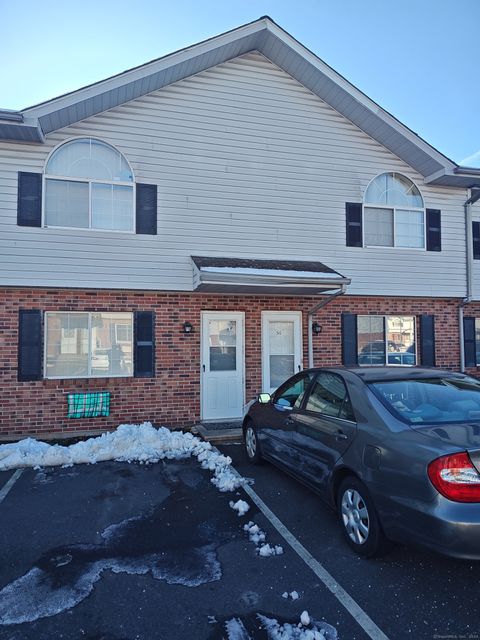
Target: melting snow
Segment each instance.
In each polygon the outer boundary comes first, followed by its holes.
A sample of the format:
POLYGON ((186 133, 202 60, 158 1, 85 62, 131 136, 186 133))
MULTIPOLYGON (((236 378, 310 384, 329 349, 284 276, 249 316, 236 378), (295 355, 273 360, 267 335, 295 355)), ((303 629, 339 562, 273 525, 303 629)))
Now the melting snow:
MULTIPOLYGON (((309 619, 308 625, 304 623, 301 618, 300 622, 296 624, 286 623, 282 624, 275 619, 259 614, 256 616, 261 623, 267 634, 268 640, 338 640, 338 635, 336 629, 330 625, 324 622, 309 619)), ((225 622, 225 630, 227 633, 227 640, 254 640, 240 618, 233 618, 225 622)), ((302 616, 307 613, 305 611, 302 616)))
POLYGON ((155 463, 163 459, 181 459, 195 456, 203 468, 212 471, 214 476, 211 481, 221 492, 232 491, 238 488, 244 481, 233 473, 231 467, 231 459, 214 450, 210 443, 203 441, 189 433, 173 432, 163 427, 157 429, 147 422, 140 425, 127 424, 121 425, 114 431, 67 446, 52 445, 30 438, 25 439, 19 442, 0 445, 0 471, 21 467, 70 466, 74 464, 93 463, 109 460, 146 463, 155 463))
POLYGON ((250 508, 249 504, 241 499, 240 499, 235 503, 232 501, 229 502, 229 506, 238 513, 238 516, 242 516, 246 514, 250 508))
POLYGON ((279 545, 272 546, 268 543, 266 543, 266 535, 252 520, 243 526, 245 533, 248 533, 249 539, 256 545, 258 554, 263 557, 266 557, 283 554, 283 548, 279 545))

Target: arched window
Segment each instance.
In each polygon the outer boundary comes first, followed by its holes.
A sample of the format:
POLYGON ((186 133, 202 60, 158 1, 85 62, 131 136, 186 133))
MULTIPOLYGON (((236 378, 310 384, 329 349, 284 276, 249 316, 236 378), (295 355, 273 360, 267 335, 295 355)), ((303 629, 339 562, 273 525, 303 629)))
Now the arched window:
POLYGON ((133 232, 135 228, 134 219, 134 187, 132 171, 122 154, 108 144, 89 138, 82 138, 65 143, 54 151, 47 162, 45 174, 45 201, 44 222, 45 226, 125 231, 133 232))
POLYGON ((409 179, 399 173, 384 173, 372 180, 366 190, 364 198, 364 245, 369 246, 391 246, 413 248, 425 248, 425 212, 423 199, 416 185, 409 179))

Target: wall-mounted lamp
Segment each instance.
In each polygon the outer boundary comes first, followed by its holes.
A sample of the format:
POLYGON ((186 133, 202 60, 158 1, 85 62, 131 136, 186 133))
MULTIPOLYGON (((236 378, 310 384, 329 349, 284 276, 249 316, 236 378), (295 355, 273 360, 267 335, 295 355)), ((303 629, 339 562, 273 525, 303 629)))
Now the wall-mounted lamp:
POLYGON ((193 327, 191 323, 189 322, 184 322, 183 325, 183 333, 185 334, 189 334, 193 333, 193 327))
POLYGON ((322 327, 319 323, 315 321, 312 325, 312 330, 313 334, 317 335, 321 333, 322 331, 322 327))

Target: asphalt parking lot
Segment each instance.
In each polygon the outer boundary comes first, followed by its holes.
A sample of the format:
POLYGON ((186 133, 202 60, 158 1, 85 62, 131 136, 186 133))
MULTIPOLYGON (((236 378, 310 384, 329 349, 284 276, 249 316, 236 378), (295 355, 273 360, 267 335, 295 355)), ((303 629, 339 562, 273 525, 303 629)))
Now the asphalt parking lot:
MULTIPOLYGON (((309 555, 307 562, 291 547, 243 489, 233 493, 220 493, 210 482, 211 473, 201 469, 196 460, 162 462, 152 465, 103 462, 98 464, 24 471, 0 504, 0 640, 83 638, 100 640, 171 639, 242 640, 268 638, 260 624, 258 614, 284 622, 297 622, 305 609, 312 619, 335 626, 340 640, 388 639, 480 638, 478 570, 480 565, 446 559, 421 551, 399 547, 383 560, 364 560, 356 557, 342 542, 333 513, 319 503, 318 497, 268 464, 253 468, 245 461, 240 445, 221 446, 221 450, 233 458, 236 470, 254 480, 253 490, 309 555), (242 528, 250 519, 259 525, 272 545, 282 545, 285 554, 261 558, 242 528), (316 562, 350 598, 342 601, 327 588, 323 574, 314 571, 316 562), (241 497, 251 505, 248 513, 240 518, 228 503, 241 497), (242 625, 245 635, 228 634, 226 630, 233 619, 242 625), (298 600, 282 598, 283 592, 298 591, 298 600), (369 618, 374 626, 364 630, 369 618)), ((0 493, 11 476, 12 471, 0 473, 0 493)))

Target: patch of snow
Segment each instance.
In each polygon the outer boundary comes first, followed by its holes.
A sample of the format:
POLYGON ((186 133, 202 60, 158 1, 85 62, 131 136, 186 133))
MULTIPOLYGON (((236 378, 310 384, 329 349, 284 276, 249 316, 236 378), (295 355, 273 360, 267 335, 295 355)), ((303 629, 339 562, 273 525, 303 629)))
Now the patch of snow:
POLYGON ((236 618, 233 618, 225 622, 225 629, 227 633, 227 640, 252 640, 251 637, 240 619, 236 618))
POLYGON ((289 595, 288 592, 284 592, 282 595, 282 598, 288 599, 289 595))
POLYGON ((249 540, 256 545, 256 551, 261 557, 266 557, 284 554, 283 548, 279 545, 273 546, 266 542, 266 533, 261 530, 253 521, 250 521, 242 527, 247 534, 248 532, 249 540))
POLYGON ((0 471, 23 467, 42 468, 52 466, 68 467, 77 464, 92 464, 103 461, 112 460, 125 462, 156 463, 162 459, 177 460, 195 456, 203 468, 212 471, 214 476, 210 481, 222 492, 233 491, 243 484, 244 480, 235 475, 231 468, 231 459, 214 450, 211 444, 203 441, 189 433, 174 432, 164 427, 154 428, 150 423, 146 422, 140 425, 128 424, 120 425, 115 431, 102 434, 101 436, 78 442, 69 446, 52 445, 30 438, 25 439, 19 442, 0 445, 0 471))
POLYGON ((307 611, 303 611, 300 617, 301 624, 305 626, 308 626, 310 623, 310 619, 309 615, 307 611))
POLYGON ((316 621, 309 619, 308 628, 301 622, 297 625, 288 623, 281 624, 276 619, 272 619, 258 613, 257 616, 266 631, 269 640, 338 640, 338 635, 336 629, 327 623, 316 621))
POLYGON ((229 506, 238 513, 238 516, 242 516, 246 514, 249 510, 250 508, 249 504, 245 501, 244 501, 240 499, 235 503, 232 501, 229 502, 229 506))
POLYGON ((286 599, 291 598, 289 599, 295 600, 299 599, 300 596, 299 596, 298 592, 294 590, 295 591, 289 592, 291 593, 285 592, 282 595, 282 597, 286 599))
POLYGON ((263 557, 266 557, 283 554, 283 548, 278 545, 272 546, 268 543, 266 543, 257 548, 258 554, 263 557))

